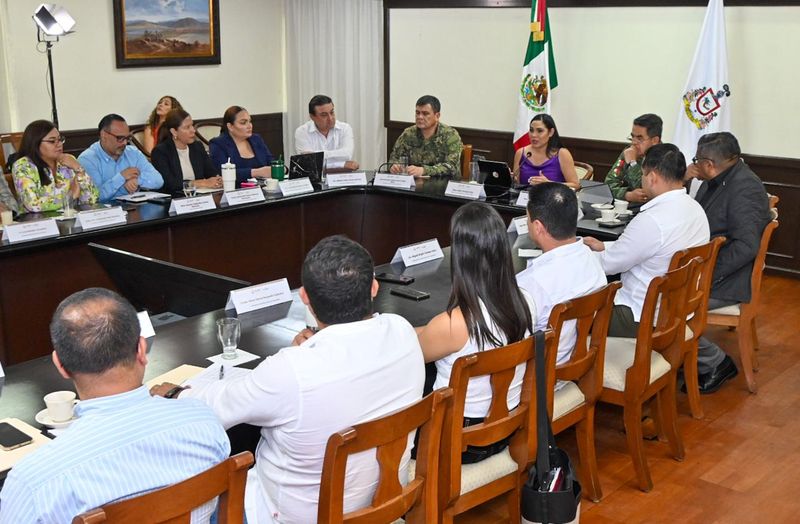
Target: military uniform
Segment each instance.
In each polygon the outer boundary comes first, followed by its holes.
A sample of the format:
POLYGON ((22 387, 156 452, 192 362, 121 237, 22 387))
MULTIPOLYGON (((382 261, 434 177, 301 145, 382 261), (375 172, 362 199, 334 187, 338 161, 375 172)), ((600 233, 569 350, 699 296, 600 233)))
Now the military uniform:
POLYGON ((642 170, 641 166, 638 162, 634 165, 627 163, 624 159, 624 153, 621 153, 605 178, 605 182, 610 188, 615 199, 620 199, 624 200, 626 192, 641 188, 642 170))
POLYGON ((439 122, 435 132, 429 139, 425 139, 420 131, 415 125, 406 128, 396 141, 389 159, 390 163, 397 163, 402 156, 407 157, 409 165, 423 166, 427 175, 451 175, 459 171, 460 157, 463 147, 459 134, 455 129, 439 122))

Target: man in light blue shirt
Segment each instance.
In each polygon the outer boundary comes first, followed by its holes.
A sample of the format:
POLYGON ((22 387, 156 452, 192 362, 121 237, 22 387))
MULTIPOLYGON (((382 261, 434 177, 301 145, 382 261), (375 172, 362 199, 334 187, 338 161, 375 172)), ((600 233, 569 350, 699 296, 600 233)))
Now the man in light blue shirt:
POLYGON ((112 202, 116 197, 133 193, 142 188, 157 190, 163 186, 163 177, 152 165, 141 151, 128 144, 131 138, 129 127, 122 116, 115 114, 109 114, 102 118, 98 125, 99 133, 99 141, 94 143, 78 157, 79 161, 100 191, 100 201, 104 203, 112 202))
MULTIPOLYGON (((124 298, 106 289, 92 288, 74 294, 63 301, 56 310, 50 328, 54 349, 53 362, 62 376, 73 380, 81 401, 75 408, 77 418, 65 433, 24 458, 10 471, 0 496, 0 523, 69 523, 74 516, 107 503, 137 495, 185 480, 226 459, 231 451, 228 438, 214 413, 200 401, 188 399, 179 402, 152 396, 142 382, 147 361, 145 340, 139 336, 140 328, 136 312, 124 298)), ((194 511, 193 518, 207 521, 216 504, 213 499, 194 511)))

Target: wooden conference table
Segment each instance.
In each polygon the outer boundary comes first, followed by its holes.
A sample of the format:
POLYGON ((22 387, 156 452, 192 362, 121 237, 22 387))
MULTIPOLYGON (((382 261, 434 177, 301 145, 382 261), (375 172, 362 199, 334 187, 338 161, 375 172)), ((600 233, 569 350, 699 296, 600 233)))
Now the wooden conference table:
MULTIPOLYGON (((370 186, 326 189, 291 197, 268 196, 266 202, 223 208, 180 216, 169 216, 167 204, 146 203, 129 208, 126 225, 85 232, 75 229, 73 221, 60 221, 60 237, 0 247, 0 361, 6 366, 22 363, 51 353, 48 326, 52 313, 59 302, 71 293, 92 286, 115 287, 88 247, 91 242, 255 283, 287 277, 292 288, 299 287, 301 265, 305 255, 320 239, 333 234, 344 234, 364 245, 376 261, 390 260, 397 247, 436 237, 442 246, 449 245, 449 223, 452 213, 466 200, 444 196, 447 179, 419 180, 412 191, 370 186)), ((524 209, 514 205, 517 195, 511 194, 489 200, 506 221, 524 214, 524 209)), ((606 229, 598 227, 591 217, 579 222, 579 233, 605 239, 617 238, 623 228, 606 229)), ((213 315, 204 322, 212 322, 213 315)))

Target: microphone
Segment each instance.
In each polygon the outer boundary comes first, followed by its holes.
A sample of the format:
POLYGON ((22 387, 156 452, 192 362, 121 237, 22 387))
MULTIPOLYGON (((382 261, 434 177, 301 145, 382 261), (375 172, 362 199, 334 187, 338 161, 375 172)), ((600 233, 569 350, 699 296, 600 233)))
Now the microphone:
POLYGON ((381 169, 385 168, 392 165, 396 163, 397 162, 391 162, 387 161, 379 165, 375 171, 376 173, 380 173, 382 172, 387 173, 390 171, 381 171, 381 169))

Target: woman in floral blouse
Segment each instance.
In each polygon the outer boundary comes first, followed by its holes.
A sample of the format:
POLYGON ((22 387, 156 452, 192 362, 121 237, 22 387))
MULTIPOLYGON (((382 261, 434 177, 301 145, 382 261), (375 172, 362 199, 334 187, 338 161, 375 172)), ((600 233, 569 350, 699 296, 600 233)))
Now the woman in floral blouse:
POLYGON ((62 151, 65 140, 53 123, 45 120, 38 120, 29 124, 24 132, 19 152, 20 158, 13 164, 12 175, 21 208, 28 212, 37 212, 57 210, 61 209, 65 198, 70 197, 80 203, 89 204, 97 202, 99 191, 85 171, 74 157, 62 151))

